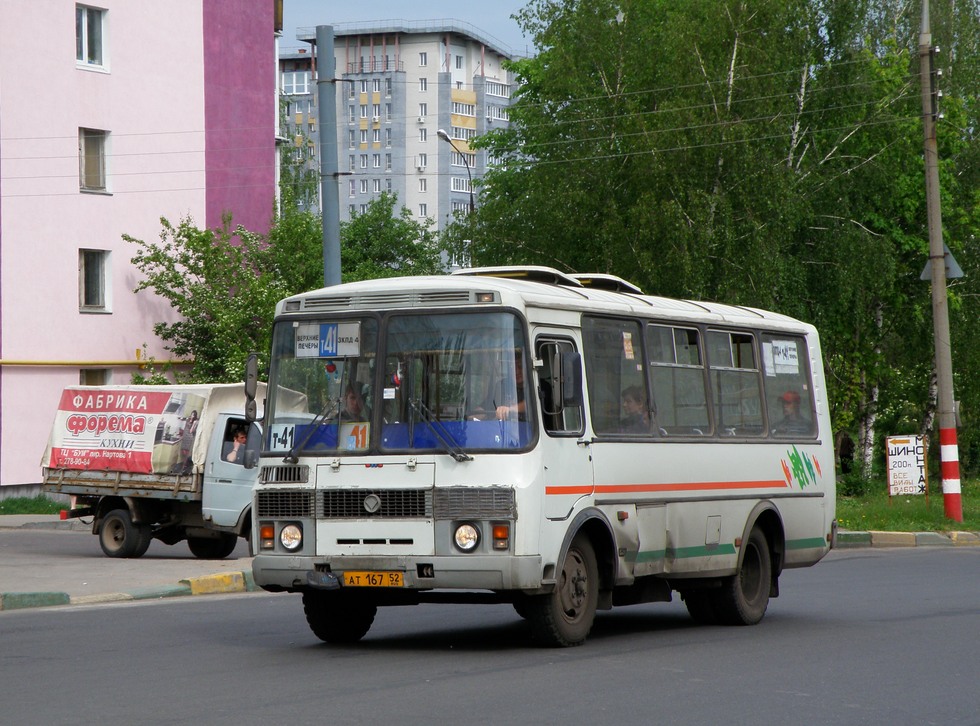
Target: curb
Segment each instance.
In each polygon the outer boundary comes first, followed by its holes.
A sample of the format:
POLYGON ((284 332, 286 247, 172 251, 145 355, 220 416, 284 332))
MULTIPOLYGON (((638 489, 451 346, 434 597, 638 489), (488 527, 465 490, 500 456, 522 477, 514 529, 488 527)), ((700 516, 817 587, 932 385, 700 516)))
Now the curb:
POLYGON ((136 589, 129 592, 109 593, 94 595, 71 596, 63 592, 0 592, 0 611, 56 606, 93 604, 142 600, 149 600, 196 595, 221 594, 257 591, 251 572, 222 573, 180 580, 177 585, 136 589))
POLYGON ((975 546, 980 545, 980 534, 972 532, 965 532, 955 531, 946 533, 930 532, 894 532, 872 531, 838 531, 835 549, 845 549, 865 547, 903 547, 926 546, 975 546))

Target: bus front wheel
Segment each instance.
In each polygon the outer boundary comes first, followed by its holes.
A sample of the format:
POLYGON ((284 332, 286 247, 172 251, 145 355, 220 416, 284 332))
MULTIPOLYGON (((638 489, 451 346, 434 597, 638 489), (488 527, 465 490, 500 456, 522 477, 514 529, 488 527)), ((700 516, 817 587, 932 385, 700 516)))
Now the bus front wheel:
POLYGON ((580 645, 585 641, 593 625, 598 601, 599 577, 595 552, 589 540, 580 534, 573 539, 560 569, 554 591, 547 595, 536 596, 528 599, 526 611, 535 639, 543 645, 554 647, 564 647, 580 645))
POLYGON ((302 599, 307 622, 314 634, 322 641, 332 644, 348 644, 357 642, 366 634, 372 625, 377 612, 377 605, 363 598, 342 593, 308 590, 303 592, 302 599))
POLYGON ((741 566, 736 574, 724 580, 720 591, 715 593, 714 610, 722 624, 733 625, 754 625, 761 621, 767 609, 770 594, 772 566, 770 552, 765 534, 759 527, 754 527, 745 543, 741 566))

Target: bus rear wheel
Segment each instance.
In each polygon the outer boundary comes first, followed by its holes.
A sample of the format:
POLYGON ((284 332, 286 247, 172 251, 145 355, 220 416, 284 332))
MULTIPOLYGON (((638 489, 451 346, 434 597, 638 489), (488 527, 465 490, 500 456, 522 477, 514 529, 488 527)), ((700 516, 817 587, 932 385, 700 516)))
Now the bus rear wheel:
POLYGON ((765 534, 759 527, 754 527, 745 543, 741 564, 736 574, 723 580, 721 589, 715 593, 714 610, 720 622, 727 625, 754 625, 761 621, 767 609, 770 594, 772 566, 770 552, 765 534))
POLYGON ((377 605, 363 598, 342 593, 307 590, 302 595, 305 616, 312 631, 320 640, 332 644, 348 644, 357 642, 369 631, 377 612, 377 605))
POLYGON ((526 610, 535 640, 546 646, 559 647, 577 646, 584 642, 592 628, 597 607, 599 582, 598 567, 594 550, 589 540, 581 534, 573 539, 560 569, 554 591, 548 595, 536 596, 528 599, 526 610))

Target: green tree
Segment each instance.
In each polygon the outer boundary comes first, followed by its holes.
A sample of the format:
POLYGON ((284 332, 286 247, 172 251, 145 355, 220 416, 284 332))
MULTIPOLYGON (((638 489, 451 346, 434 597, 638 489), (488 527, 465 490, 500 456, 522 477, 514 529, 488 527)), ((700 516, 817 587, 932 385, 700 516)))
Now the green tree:
MULTIPOLYGON (((319 216, 285 204, 285 213, 275 219, 268 235, 258 235, 240 227, 231 232, 229 219, 220 230, 200 229, 188 218, 175 225, 163 218, 159 240, 148 242, 124 235, 137 249, 132 262, 145 276, 135 291, 150 290, 166 300, 180 316, 176 322, 154 324, 154 332, 175 357, 193 361, 189 372, 172 371, 180 382, 222 382, 240 380, 248 353, 257 352, 263 362, 271 343, 271 329, 276 303, 284 297, 323 286, 322 226, 319 216)), ((341 227, 342 280, 346 281, 403 275, 433 274, 442 271, 440 252, 428 225, 415 221, 407 208, 394 217, 395 196, 385 195, 369 204, 367 212, 356 216, 341 227)))
POLYGON ((383 193, 378 199, 372 200, 364 214, 354 214, 349 222, 342 222, 340 231, 342 282, 407 275, 436 274, 443 271, 439 245, 428 223, 414 220, 410 210, 403 206, 397 216, 395 210, 397 199, 393 194, 383 193))
MULTIPOLYGON (((928 285, 918 279, 927 258, 917 46, 919 8, 901 0, 688 0, 533 0, 517 18, 542 52, 512 65, 520 81, 508 129, 494 131, 474 141, 506 162, 486 175, 476 214, 459 219, 445 235, 455 252, 468 251, 475 264, 538 263, 569 270, 609 272, 630 279, 653 293, 767 307, 815 322, 824 340, 835 428, 861 441, 865 462, 873 460, 879 433, 930 425, 932 336, 928 285)), ((933 41, 950 51, 941 57, 947 119, 940 123, 944 217, 947 241, 969 276, 950 287, 955 361, 980 363, 980 297, 974 290, 980 259, 965 246, 978 233, 980 157, 977 146, 980 10, 976 2, 933 3, 933 41)), ((980 404, 980 384, 961 374, 960 398, 980 404)))

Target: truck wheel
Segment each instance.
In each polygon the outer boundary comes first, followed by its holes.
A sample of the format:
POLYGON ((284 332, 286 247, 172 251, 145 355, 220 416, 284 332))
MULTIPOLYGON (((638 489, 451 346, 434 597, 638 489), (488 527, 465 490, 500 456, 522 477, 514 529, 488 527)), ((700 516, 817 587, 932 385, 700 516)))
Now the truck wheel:
POLYGON ((364 598, 343 593, 306 590, 302 596, 305 615, 312 632, 320 639, 329 644, 348 644, 357 642, 369 631, 377 612, 377 605, 364 598))
POLYGON ((128 511, 123 509, 110 510, 103 518, 99 532, 99 540, 102 550, 106 556, 117 558, 128 558, 140 555, 144 552, 136 553, 141 543, 140 534, 136 525, 134 525, 128 511))
POLYGON ((545 646, 560 647, 575 646, 583 643, 591 630, 597 608, 599 582, 597 561, 592 545, 586 537, 579 533, 572 542, 559 572, 555 590, 547 595, 530 597, 527 602, 527 615, 535 639, 545 646))
POLYGON ((223 533, 215 538, 198 538, 188 537, 187 541, 189 549, 194 556, 200 559, 223 559, 230 555, 237 545, 237 535, 223 533))
POLYGON ((754 625, 761 621, 767 609, 771 584, 771 558, 766 536, 760 528, 754 527, 744 545, 742 563, 737 574, 724 579, 721 590, 715 593, 714 608, 720 622, 727 625, 754 625))
POLYGON ((138 543, 131 557, 136 558, 143 556, 149 547, 153 537, 152 529, 150 525, 146 524, 134 524, 138 534, 138 543))

